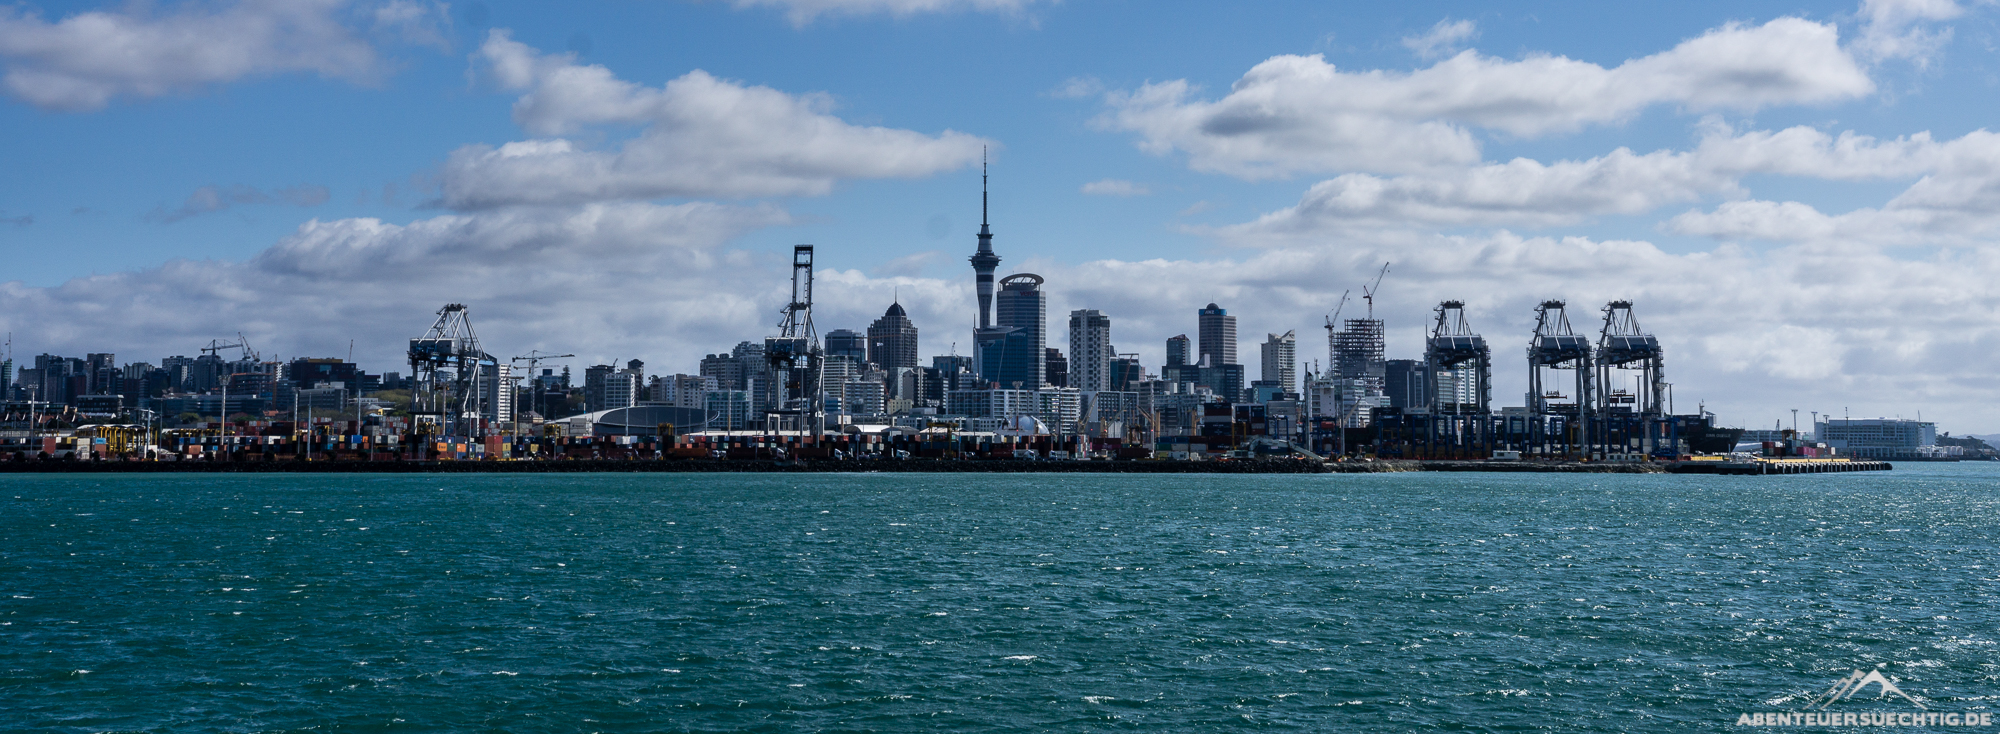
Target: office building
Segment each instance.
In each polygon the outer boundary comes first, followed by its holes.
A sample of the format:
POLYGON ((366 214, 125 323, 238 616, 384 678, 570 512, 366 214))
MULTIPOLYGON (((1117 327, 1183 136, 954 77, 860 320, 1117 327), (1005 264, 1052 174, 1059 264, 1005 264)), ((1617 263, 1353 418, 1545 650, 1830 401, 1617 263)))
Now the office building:
POLYGON ((1288 331, 1283 334, 1267 334, 1267 340, 1261 346, 1261 381, 1275 383, 1283 387, 1282 392, 1291 393, 1297 391, 1296 366, 1296 340, 1295 331, 1288 331))
POLYGON ((1009 388, 1034 390, 1046 384, 1046 339, 1045 334, 1046 298, 1040 287, 1044 282, 1042 276, 1022 273, 1009 276, 1001 281, 999 292, 994 296, 995 325, 980 331, 978 345, 982 379, 1009 388))
POLYGON ((1428 407, 1432 404, 1427 395, 1426 378, 1426 363, 1418 360, 1386 360, 1384 384, 1389 407, 1407 410, 1414 408, 1428 407))
POLYGON ((1209 357, 1211 363, 1216 365, 1237 364, 1237 334, 1235 318, 1213 302, 1198 311, 1198 345, 1197 360, 1203 356, 1209 357))
POLYGON ((1934 423, 1911 420, 1877 418, 1873 419, 1822 419, 1815 428, 1814 439, 1835 450, 1837 456, 1877 459, 1916 458, 1921 454, 1919 448, 1936 446, 1937 434, 1934 423))
POLYGON ((1118 354, 1111 360, 1108 368, 1107 385, 1109 390, 1118 391, 1130 391, 1135 389, 1133 386, 1145 379, 1143 367, 1137 354, 1118 354))
POLYGON ((867 331, 867 360, 886 369, 919 367, 918 331, 899 303, 892 303, 883 316, 871 324, 867 331))
POLYGON ((849 357, 859 360, 866 360, 868 356, 867 348, 868 340, 867 335, 848 329, 836 329, 827 333, 824 338, 824 352, 826 357, 849 357))
POLYGON ((1167 339, 1165 366, 1186 366, 1194 363, 1192 345, 1187 335, 1179 335, 1167 339))
POLYGON ((1069 325, 1070 356, 1068 363, 1068 385, 1087 393, 1111 389, 1110 367, 1115 356, 1110 335, 1110 319, 1095 308, 1071 311, 1069 325))

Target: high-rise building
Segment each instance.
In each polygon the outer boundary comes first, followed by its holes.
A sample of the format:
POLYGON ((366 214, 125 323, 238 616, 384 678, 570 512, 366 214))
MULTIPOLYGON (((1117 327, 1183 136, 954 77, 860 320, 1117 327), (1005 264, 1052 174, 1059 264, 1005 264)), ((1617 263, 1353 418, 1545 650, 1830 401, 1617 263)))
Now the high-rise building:
POLYGON ((616 371, 612 365, 601 364, 586 367, 584 390, 586 412, 595 412, 607 409, 607 407, 624 407, 622 406, 607 406, 607 379, 616 371))
POLYGON ((1086 393, 1111 389, 1110 363, 1115 356, 1110 340, 1110 320, 1102 312, 1093 309, 1073 310, 1070 315, 1069 333, 1070 351, 1068 385, 1086 393))
POLYGON ((1048 386, 1059 388, 1074 387, 1070 382, 1070 362, 1059 349, 1049 347, 1044 350, 1045 382, 1048 386))
POLYGON ((871 324, 867 331, 867 360, 887 369, 919 367, 918 330, 899 303, 892 303, 883 316, 871 324))
POLYGON ((1295 331, 1289 331, 1281 335, 1268 333, 1266 342, 1261 345, 1261 381, 1278 383, 1287 394, 1297 392, 1296 365, 1296 340, 1295 331))
POLYGON ((827 333, 824 338, 825 356, 830 357, 851 357, 858 360, 866 360, 868 339, 864 334, 848 329, 836 329, 827 333))
POLYGON ((1168 339, 1166 343, 1166 366, 1179 366, 1190 365, 1194 363, 1193 354, 1190 341, 1186 335, 1178 335, 1168 339))
POLYGON ((1046 299, 1040 288, 1045 279, 1038 275, 1022 273, 1003 278, 995 298, 995 326, 981 330, 979 343, 982 378, 990 382, 999 382, 1004 387, 1013 387, 1019 382, 1019 389, 1037 389, 1046 383, 1045 359, 1046 339, 1045 333, 1046 299), (1001 351, 990 355, 986 351, 997 348, 1001 351))
POLYGON ((1198 348, 1197 357, 1208 356, 1212 365, 1237 364, 1237 334, 1235 318, 1213 302, 1198 311, 1198 348))
POLYGON ((1123 354, 1113 357, 1108 372, 1107 390, 1123 392, 1137 390, 1134 386, 1144 380, 1144 370, 1137 354, 1123 354))
POLYGON ((603 400, 599 410, 631 407, 637 404, 640 391, 640 377, 628 371, 622 370, 605 375, 603 386, 603 400))
POLYGON ((480 413, 482 418, 495 424, 512 423, 515 418, 515 394, 511 362, 500 361, 494 364, 482 365, 480 369, 480 380, 478 388, 481 393, 480 413))
POLYGON ((1386 360, 1384 381, 1389 407, 1404 409, 1431 405, 1425 383, 1427 378, 1425 362, 1418 360, 1386 360))

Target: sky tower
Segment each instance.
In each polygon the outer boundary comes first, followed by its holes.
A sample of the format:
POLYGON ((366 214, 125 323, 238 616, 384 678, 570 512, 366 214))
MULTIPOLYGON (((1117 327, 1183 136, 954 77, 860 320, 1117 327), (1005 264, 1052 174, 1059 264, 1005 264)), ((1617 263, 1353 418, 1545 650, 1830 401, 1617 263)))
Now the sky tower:
POLYGON ((987 183, 986 164, 982 155, 982 224, 978 236, 977 252, 968 259, 976 273, 976 290, 979 307, 978 328, 983 330, 991 326, 991 309, 994 285, 994 272, 1001 259, 994 252, 992 246, 992 235, 987 219, 987 183))

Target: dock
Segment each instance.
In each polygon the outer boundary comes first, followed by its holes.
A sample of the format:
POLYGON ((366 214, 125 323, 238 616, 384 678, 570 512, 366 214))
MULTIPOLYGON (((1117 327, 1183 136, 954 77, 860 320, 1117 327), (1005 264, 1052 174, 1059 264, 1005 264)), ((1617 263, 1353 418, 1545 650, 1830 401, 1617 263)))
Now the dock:
POLYGON ((1892 470, 1894 466, 1887 462, 1877 461, 1840 459, 1778 458, 1741 461, 1696 460, 1673 462, 1667 466, 1667 472, 1681 474, 1753 475, 1780 475, 1892 470))

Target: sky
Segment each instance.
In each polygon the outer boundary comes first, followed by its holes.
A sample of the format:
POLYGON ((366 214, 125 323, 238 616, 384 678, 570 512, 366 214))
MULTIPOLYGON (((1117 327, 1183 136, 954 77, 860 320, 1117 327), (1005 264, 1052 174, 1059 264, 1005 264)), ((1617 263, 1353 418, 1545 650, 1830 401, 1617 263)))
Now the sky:
POLYGON ((1495 350, 1495 404, 1521 405, 1535 304, 1562 299, 1576 331, 1596 333, 1607 301, 1632 300, 1639 323, 1663 342, 1676 410, 1708 409, 1727 424, 1764 428, 1793 415, 1924 418, 1955 434, 2000 432, 2000 243, 2000 135, 1991 130, 2000 71, 2000 9, 1987 1, 1576 3, 1201 3, 1070 0, 634 0, 558 2, 260 1, 0 4, 0 317, 17 359, 102 352, 153 363, 241 334, 267 358, 352 355, 370 371, 392 371, 445 303, 464 303, 489 353, 575 353, 571 367, 641 358, 651 373, 695 372, 700 356, 774 334, 787 293, 790 246, 816 245, 815 326, 859 330, 899 300, 922 331, 922 354, 967 353, 976 313, 970 269, 986 160, 999 273, 1034 272, 1048 279, 1050 345, 1064 349, 1068 312, 1096 308, 1111 317, 1113 343, 1158 370, 1167 337, 1195 331, 1195 311, 1213 301, 1237 315, 1242 359, 1253 374, 1266 334, 1295 331, 1305 366, 1325 363, 1327 318, 1367 312, 1360 290, 1389 263, 1371 307, 1387 323, 1389 358, 1418 359, 1437 303, 1457 299, 1495 350))

